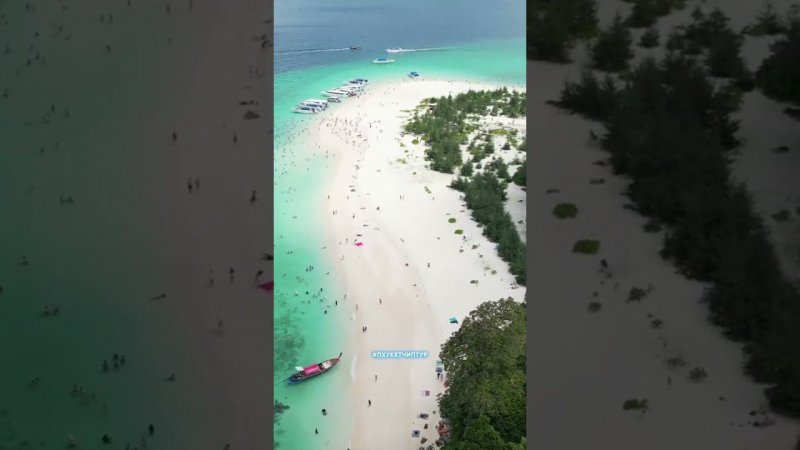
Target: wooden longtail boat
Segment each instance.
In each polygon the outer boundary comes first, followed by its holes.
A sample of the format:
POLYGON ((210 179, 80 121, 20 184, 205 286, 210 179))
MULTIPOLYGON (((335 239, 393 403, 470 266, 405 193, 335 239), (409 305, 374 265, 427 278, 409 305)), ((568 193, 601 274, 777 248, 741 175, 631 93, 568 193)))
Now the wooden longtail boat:
POLYGON ((288 379, 288 384, 297 384, 324 373, 330 370, 338 364, 341 358, 343 353, 340 353, 338 357, 332 358, 316 364, 310 365, 304 368, 296 367, 298 371, 288 379))

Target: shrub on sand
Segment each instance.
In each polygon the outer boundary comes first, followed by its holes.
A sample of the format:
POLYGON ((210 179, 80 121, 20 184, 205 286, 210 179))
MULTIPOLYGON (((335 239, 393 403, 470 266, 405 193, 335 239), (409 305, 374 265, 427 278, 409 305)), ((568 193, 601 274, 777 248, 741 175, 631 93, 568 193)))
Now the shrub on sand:
POLYGON ((700 367, 694 367, 689 373, 688 378, 693 381, 702 381, 706 379, 708 375, 705 369, 704 369, 700 367))
POLYGON ((576 217, 578 209, 574 204, 570 203, 560 203, 555 206, 553 210, 553 214, 559 219, 572 218, 576 217))
POLYGON ((647 399, 628 399, 623 404, 623 410, 637 410, 641 411, 646 412, 649 407, 647 399))
POLYGON ((602 308, 602 303, 596 302, 590 302, 587 308, 589 312, 594 313, 600 311, 602 308))
POLYGON ((454 218, 449 218, 448 221, 450 223, 455 223, 456 221, 456 219, 454 218))
POLYGON ((461 229, 456 229, 454 234, 461 235, 463 234, 463 230, 461 229))
POLYGON ((673 369, 683 367, 685 367, 687 364, 683 357, 679 356, 675 356, 667 359, 666 362, 668 368, 673 369))
POLYGON ((573 247, 573 253, 580 253, 590 255, 596 254, 599 251, 600 243, 598 240, 584 239, 576 242, 573 247))

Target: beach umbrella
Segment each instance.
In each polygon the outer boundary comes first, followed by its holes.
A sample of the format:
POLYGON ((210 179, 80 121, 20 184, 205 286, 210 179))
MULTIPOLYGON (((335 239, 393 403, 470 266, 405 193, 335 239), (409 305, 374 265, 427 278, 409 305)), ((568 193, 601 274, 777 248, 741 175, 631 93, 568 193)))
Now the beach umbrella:
POLYGON ((274 281, 270 281, 259 285, 260 288, 267 292, 272 292, 274 289, 274 281))

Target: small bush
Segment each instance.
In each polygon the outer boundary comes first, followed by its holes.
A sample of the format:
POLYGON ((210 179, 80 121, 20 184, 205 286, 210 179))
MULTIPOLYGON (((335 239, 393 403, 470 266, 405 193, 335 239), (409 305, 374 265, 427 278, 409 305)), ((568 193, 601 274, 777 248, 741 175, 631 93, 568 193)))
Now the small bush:
POLYGON ((589 312, 594 313, 599 312, 602 308, 602 303, 596 302, 590 302, 587 308, 589 312))
POLYGON ((573 253, 578 253, 590 255, 596 254, 599 250, 600 244, 599 240, 584 239, 576 242, 573 247, 573 253))
POLYGON ((628 399, 623 404, 623 410, 637 410, 646 411, 648 408, 648 399, 628 399))
POLYGON ((772 215, 772 217, 775 221, 780 222, 784 222, 790 219, 790 213, 787 209, 783 209, 772 215))
POLYGON ((698 381, 696 382, 702 381, 706 379, 708 375, 705 369, 698 367, 694 367, 689 373, 688 378, 693 381, 698 381))
POLYGON ((475 284, 476 286, 479 282, 478 280, 474 280, 474 279, 470 281, 470 284, 475 284))
POLYGON ((641 36, 638 45, 643 48, 652 48, 657 47, 660 43, 660 36, 658 30, 654 28, 648 28, 641 36))
POLYGON ((655 319, 652 319, 650 324, 651 328, 656 329, 660 329, 663 325, 663 320, 657 318, 653 318, 655 319))
POLYGON ((671 357, 666 360, 666 365, 667 363, 668 368, 673 369, 678 368, 685 367, 687 364, 683 357, 679 356, 674 356, 676 357, 671 357))
POLYGON ((463 234, 463 230, 461 229, 456 229, 454 234, 458 235, 462 235, 463 234))
POLYGON ((465 163, 464 163, 461 168, 459 172, 460 176, 472 176, 474 172, 474 168, 472 163, 469 161, 465 163))
POLYGON ((553 210, 553 214, 559 219, 572 218, 576 217, 578 210, 574 204, 570 203, 560 203, 555 206, 553 210))
POLYGON ((503 150, 510 150, 511 148, 511 147, 508 141, 504 143, 504 145, 500 148, 503 150))
POLYGON ((412 144, 415 145, 419 144, 420 140, 416 138, 412 140, 412 144))
POLYGON ((628 298, 626 302, 639 301, 640 301, 647 295, 647 291, 637 287, 632 287, 630 291, 629 292, 628 298))
POLYGON ((450 223, 455 223, 456 221, 456 219, 454 218, 449 218, 448 221, 450 223))

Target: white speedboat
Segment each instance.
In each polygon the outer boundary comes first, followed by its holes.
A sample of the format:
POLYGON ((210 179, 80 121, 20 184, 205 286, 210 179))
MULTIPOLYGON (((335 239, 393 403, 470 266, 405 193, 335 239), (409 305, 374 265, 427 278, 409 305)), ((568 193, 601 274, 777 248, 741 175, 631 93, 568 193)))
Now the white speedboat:
POLYGON ((406 51, 405 49, 399 48, 389 48, 391 49, 386 49, 386 52, 389 53, 400 53, 406 51))
POLYGON ((409 73, 408 76, 413 79, 416 79, 420 77, 420 74, 418 73, 419 72, 413 71, 409 73))
POLYGON ((308 114, 313 114, 317 112, 317 110, 313 108, 303 106, 299 106, 292 109, 295 113, 308 114))
POLYGON ((395 60, 386 58, 384 57, 380 57, 373 60, 374 65, 375 64, 386 64, 395 62, 395 60))
POLYGON ((300 108, 301 107, 306 107, 318 110, 322 110, 327 108, 327 104, 323 104, 315 102, 308 101, 304 101, 299 103, 300 108))
POLYGON ((358 78, 356 79, 351 80, 348 82, 352 83, 367 84, 369 80, 361 78, 358 78))
POLYGON ((341 98, 337 96, 329 96, 331 97, 327 97, 327 101, 330 102, 339 103, 341 102, 341 98))

